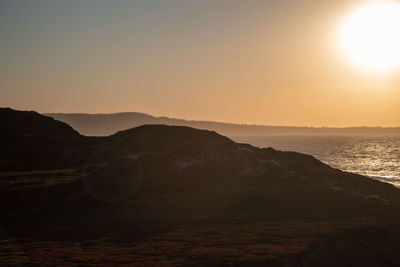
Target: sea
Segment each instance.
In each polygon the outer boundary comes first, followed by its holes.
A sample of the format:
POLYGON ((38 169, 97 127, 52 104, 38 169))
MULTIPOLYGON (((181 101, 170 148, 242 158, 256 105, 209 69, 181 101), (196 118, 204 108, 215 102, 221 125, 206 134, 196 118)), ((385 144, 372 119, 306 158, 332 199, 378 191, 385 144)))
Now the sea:
POLYGON ((282 135, 278 136, 272 135, 266 135, 264 136, 230 136, 234 141, 242 143, 248 143, 254 146, 261 147, 271 147, 278 150, 287 151, 294 151, 311 155, 332 167, 346 171, 361 174, 385 182, 390 183, 397 187, 400 187, 400 135, 334 135, 330 136, 324 135, 309 135, 305 136, 297 135, 282 135))

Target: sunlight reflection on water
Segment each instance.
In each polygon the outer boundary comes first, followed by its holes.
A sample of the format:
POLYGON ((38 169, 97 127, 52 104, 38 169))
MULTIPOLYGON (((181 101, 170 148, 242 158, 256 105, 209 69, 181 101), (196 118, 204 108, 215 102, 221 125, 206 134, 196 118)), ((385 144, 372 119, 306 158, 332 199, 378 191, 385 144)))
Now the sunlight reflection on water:
POLYGON ((272 147, 279 150, 290 151, 295 151, 311 155, 335 168, 368 176, 390 183, 400 188, 400 135, 376 135, 372 136, 366 135, 357 135, 353 136, 230 136, 235 142, 248 143, 258 147, 272 147))

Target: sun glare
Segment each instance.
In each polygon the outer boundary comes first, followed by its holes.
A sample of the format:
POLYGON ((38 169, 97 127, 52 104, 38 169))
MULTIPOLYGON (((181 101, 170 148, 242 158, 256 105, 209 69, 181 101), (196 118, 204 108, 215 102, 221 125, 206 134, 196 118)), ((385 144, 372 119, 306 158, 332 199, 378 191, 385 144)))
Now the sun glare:
POLYGON ((400 2, 392 1, 374 1, 365 4, 357 8, 346 18, 341 26, 339 31, 340 45, 345 54, 349 59, 353 63, 360 66, 366 70, 377 73, 386 73, 394 70, 400 66, 400 2))

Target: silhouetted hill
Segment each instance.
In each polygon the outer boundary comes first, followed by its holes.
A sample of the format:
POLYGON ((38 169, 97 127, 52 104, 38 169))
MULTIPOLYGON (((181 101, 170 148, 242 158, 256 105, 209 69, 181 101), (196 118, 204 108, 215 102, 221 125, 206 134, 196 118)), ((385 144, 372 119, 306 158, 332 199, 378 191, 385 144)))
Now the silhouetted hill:
POLYGON ((3 134, 34 135, 57 136, 76 136, 80 134, 67 124, 60 121, 56 120, 51 117, 44 116, 36 112, 32 111, 17 111, 10 108, 0 108, 0 122, 1 128, 0 133, 3 134))
POLYGON ((180 126, 186 126, 201 129, 211 130, 227 136, 250 135, 340 135, 363 134, 400 134, 400 127, 387 128, 377 127, 349 127, 345 128, 311 127, 270 126, 260 125, 253 125, 226 123, 207 121, 196 121, 170 118, 166 117, 155 117, 147 114, 134 112, 128 112, 124 113, 104 114, 75 114, 53 113, 45 114, 56 119, 67 123, 76 129, 82 134, 90 136, 106 136, 114 133, 118 131, 135 127, 146 124, 160 124, 180 126))
MULTIPOLYGON (((332 168, 310 156, 298 153, 277 151, 271 148, 260 149, 246 144, 238 144, 228 138, 208 130, 200 130, 182 126, 146 125, 119 132, 108 137, 87 137, 78 135, 72 128, 65 124, 35 113, 16 111, 3 109, 3 117, 10 113, 16 125, 15 127, 10 119, 5 134, 1 133, 2 150, 1 155, 2 170, 35 170, 69 168, 79 168, 88 173, 102 174, 102 168, 110 175, 108 185, 114 181, 118 181, 113 172, 121 171, 115 166, 140 166, 142 189, 146 192, 168 192, 197 190, 204 187, 214 187, 217 181, 228 184, 238 181, 249 181, 250 177, 269 177, 279 184, 282 180, 293 179, 301 182, 303 190, 307 187, 335 192, 364 201, 376 194, 376 203, 391 203, 398 206, 399 191, 390 185, 358 175, 343 172, 332 168), (64 133, 60 137, 43 133, 44 129, 49 129, 53 133, 64 133), (14 129, 14 133, 10 134, 8 129, 14 129), (19 125, 26 125, 18 129, 19 125)), ((91 181, 95 179, 89 175, 91 181)))
POLYGON ((75 130, 67 124, 49 117, 45 116, 33 111, 18 111, 8 108, 0 108, 0 170, 28 170, 54 168, 62 168, 66 166, 71 166, 76 164, 80 164, 82 156, 90 143, 89 139, 82 136, 75 130))
POLYGON ((391 185, 362 176, 334 169, 310 156, 293 152, 285 152, 237 143, 215 132, 180 126, 144 125, 104 137, 29 135, 23 134, 31 131, 29 127, 13 134, 0 134, 2 145, 9 147, 0 156, 2 167, 0 174, 0 221, 2 229, 0 237, 1 264, 6 265, 58 265, 60 258, 64 264, 104 264, 107 257, 107 264, 156 265, 167 261, 167 265, 198 265, 321 266, 340 266, 344 254, 357 266, 397 266, 400 256, 389 248, 400 241, 398 230, 400 215, 400 191, 391 185), (346 249, 338 249, 342 244, 346 249))

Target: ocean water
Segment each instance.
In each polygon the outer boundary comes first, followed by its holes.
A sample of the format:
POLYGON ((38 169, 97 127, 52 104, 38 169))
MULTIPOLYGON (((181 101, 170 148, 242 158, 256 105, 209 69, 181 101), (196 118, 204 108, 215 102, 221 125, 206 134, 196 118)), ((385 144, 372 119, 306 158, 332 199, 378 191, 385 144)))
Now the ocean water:
POLYGON ((323 162, 335 168, 368 176, 394 185, 400 188, 400 135, 353 135, 349 136, 230 136, 235 142, 248 143, 254 146, 261 147, 271 147, 279 150, 288 151, 294 151, 312 155, 323 162))

